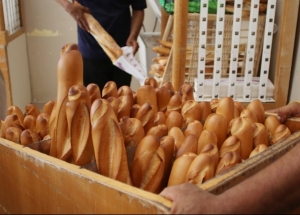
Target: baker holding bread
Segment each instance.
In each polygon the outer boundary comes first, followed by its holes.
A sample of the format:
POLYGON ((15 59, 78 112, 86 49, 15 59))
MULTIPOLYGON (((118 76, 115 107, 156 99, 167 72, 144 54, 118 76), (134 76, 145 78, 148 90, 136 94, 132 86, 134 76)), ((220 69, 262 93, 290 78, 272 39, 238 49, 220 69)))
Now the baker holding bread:
POLYGON ((146 0, 76 0, 76 4, 72 4, 69 0, 54 0, 62 5, 65 10, 75 19, 79 27, 77 31, 78 33, 78 43, 79 49, 83 57, 84 71, 84 85, 86 86, 91 83, 94 83, 98 85, 101 91, 106 83, 109 81, 114 81, 117 85, 118 88, 124 85, 130 86, 131 80, 131 75, 113 65, 111 61, 95 39, 89 32, 89 27, 83 15, 85 13, 90 13, 114 39, 120 47, 127 46, 132 46, 135 54, 139 47, 137 40, 144 18, 144 10, 146 7, 146 0), (132 17, 130 11, 130 6, 132 10, 132 17))
MULTIPOLYGON (((211 213, 216 214, 235 213, 242 214, 246 213, 250 214, 259 213, 277 213, 290 212, 299 207, 300 197, 300 188, 299 184, 300 178, 300 143, 275 162, 256 174, 237 185, 219 195, 215 195, 201 189, 193 184, 187 183, 179 185, 167 187, 159 194, 162 196, 173 201, 171 212, 173 214, 207 214, 211 213)), ((300 116, 300 103, 293 102, 280 108, 268 111, 269 112, 277 113, 282 123, 289 117, 300 116)))

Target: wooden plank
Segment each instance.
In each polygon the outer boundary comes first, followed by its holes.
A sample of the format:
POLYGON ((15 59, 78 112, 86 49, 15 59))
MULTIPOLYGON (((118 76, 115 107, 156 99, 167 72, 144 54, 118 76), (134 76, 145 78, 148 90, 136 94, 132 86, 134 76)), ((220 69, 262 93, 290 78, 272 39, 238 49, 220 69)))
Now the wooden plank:
POLYGON ((163 214, 168 213, 171 202, 162 197, 119 182, 71 164, 65 162, 33 150, 0 138, 0 150, 2 153, 0 157, 0 206, 1 210, 7 213, 30 213, 32 214, 37 213, 41 214, 50 213, 72 213, 81 214, 85 213, 94 214, 102 213, 106 214, 111 213, 132 214, 136 213, 143 214, 156 213, 163 214))
POLYGON ((174 88, 177 92, 184 82, 185 76, 186 51, 187 37, 188 12, 188 0, 175 0, 174 5, 174 23, 177 23, 173 25, 174 31, 173 47, 172 76, 172 83, 174 87, 174 88))
POLYGON ((4 1, 0 0, 0 31, 5 31, 5 26, 4 17, 3 6, 3 2, 4 1))
POLYGON ((290 80, 292 65, 293 53, 295 42, 295 38, 297 25, 297 21, 299 9, 299 0, 284 0, 282 8, 282 12, 279 26, 281 26, 279 33, 279 39, 276 64, 274 86, 275 86, 274 93, 274 98, 276 102, 276 107, 280 107, 287 104, 288 100, 288 96, 290 80))
POLYGON ((162 38, 165 32, 165 29, 167 25, 169 17, 169 15, 163 8, 162 6, 161 8, 161 38, 162 38))

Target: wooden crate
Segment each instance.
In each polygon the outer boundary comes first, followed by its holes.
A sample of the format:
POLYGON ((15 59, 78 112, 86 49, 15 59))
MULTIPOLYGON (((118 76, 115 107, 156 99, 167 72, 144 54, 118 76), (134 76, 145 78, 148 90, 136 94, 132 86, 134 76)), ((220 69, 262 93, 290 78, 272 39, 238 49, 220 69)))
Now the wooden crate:
MULTIPOLYGON (((98 213, 147 214, 168 214, 172 203, 168 200, 160 196, 122 183, 85 169, 49 156, 33 149, 19 145, 4 139, 0 138, 0 213, 37 213, 41 214, 50 213, 74 213, 81 214, 85 213, 94 214, 98 213)), ((268 149, 238 165, 227 172, 219 175, 199 186, 201 189, 206 190, 212 193, 218 194, 230 188, 253 175, 283 155, 300 142, 300 131, 297 131, 286 139, 268 148, 268 149)), ((300 130, 299 117, 296 121, 300 130)))

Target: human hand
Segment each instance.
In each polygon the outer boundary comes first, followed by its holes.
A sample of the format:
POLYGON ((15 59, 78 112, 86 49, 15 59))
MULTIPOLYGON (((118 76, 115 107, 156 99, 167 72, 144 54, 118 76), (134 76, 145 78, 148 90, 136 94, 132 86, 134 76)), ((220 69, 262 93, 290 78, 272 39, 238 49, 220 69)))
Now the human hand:
POLYGON ((69 4, 69 5, 66 9, 69 14, 74 18, 78 25, 78 26, 84 30, 89 31, 89 26, 84 16, 84 13, 90 13, 90 12, 89 8, 83 6, 76 1, 75 0, 74 4, 69 4))
POLYGON ((170 213, 173 214, 206 214, 210 213, 218 208, 214 207, 216 200, 216 196, 200 189, 200 188, 193 184, 189 183, 185 183, 180 185, 172 186, 166 188, 158 195, 160 195, 168 199, 173 201, 170 213))
POLYGON ((278 114, 278 118, 282 124, 285 120, 289 117, 300 116, 300 103, 296 102, 293 102, 289 104, 282 107, 276 109, 268 110, 267 112, 273 113, 277 113, 278 114))
POLYGON ((139 44, 138 44, 137 40, 129 37, 126 43, 127 46, 132 46, 133 48, 133 55, 135 55, 139 48, 139 44))

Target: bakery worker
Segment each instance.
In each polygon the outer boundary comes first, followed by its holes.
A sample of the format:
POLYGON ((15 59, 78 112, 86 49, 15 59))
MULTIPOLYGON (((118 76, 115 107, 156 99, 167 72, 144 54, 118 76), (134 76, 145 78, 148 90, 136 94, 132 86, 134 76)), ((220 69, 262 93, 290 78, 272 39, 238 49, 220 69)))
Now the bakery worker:
POLYGON ((137 40, 140 31, 143 24, 144 16, 144 10, 146 7, 146 0, 77 0, 78 4, 73 4, 68 0, 54 0, 57 2, 75 19, 79 27, 77 28, 79 49, 83 57, 84 71, 84 85, 86 86, 91 83, 96 83, 99 87, 101 91, 106 83, 109 81, 114 81, 117 85, 118 88, 124 85, 130 86, 131 80, 131 75, 113 65, 111 61, 99 45, 92 35, 88 32, 89 28, 83 15, 83 12, 90 13, 114 39, 120 47, 128 46, 132 46, 135 54, 138 50, 139 46, 137 40))
MULTIPOLYGON (((162 196, 173 201, 171 209, 171 213, 178 214, 227 214, 242 214, 246 213, 251 214, 258 213, 262 214, 267 213, 279 213, 290 212, 300 207, 300 142, 297 145, 283 156, 267 167, 235 186, 218 195, 215 195, 200 189, 195 185, 188 183, 165 188, 160 194, 162 196)), ((300 103, 293 102, 271 112, 278 113, 280 121, 284 122, 287 117, 296 116, 300 116, 300 103)))
POLYGON ((5 82, 1 69, 0 72, 0 120, 4 120, 6 116, 7 107, 6 94, 6 89, 5 82))

